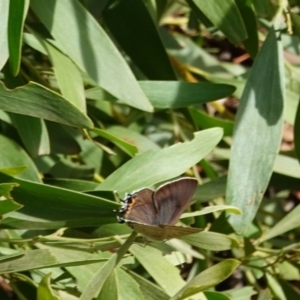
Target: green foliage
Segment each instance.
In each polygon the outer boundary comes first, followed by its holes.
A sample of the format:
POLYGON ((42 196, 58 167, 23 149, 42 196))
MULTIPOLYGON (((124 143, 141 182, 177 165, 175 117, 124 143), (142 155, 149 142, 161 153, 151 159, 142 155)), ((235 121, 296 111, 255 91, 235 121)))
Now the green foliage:
POLYGON ((300 182, 300 118, 298 66, 300 24, 299 19, 299 1, 242 0, 167 0, 85 0, 20 0, 0 3, 0 207, 1 223, 0 244, 0 299, 10 299, 11 294, 20 299, 129 299, 162 300, 166 299, 250 300, 253 295, 259 299, 297 299, 300 295, 297 284, 300 280, 298 199, 300 182), (199 183, 190 207, 180 218, 179 225, 192 227, 196 233, 163 242, 146 240, 125 224, 118 223, 115 212, 121 207, 114 191, 122 198, 126 194, 144 187, 155 188, 159 184, 181 176, 195 177, 199 183), (294 129, 295 150, 292 144, 287 151, 282 147, 284 123, 294 129), (238 103, 236 110, 230 99, 238 103))

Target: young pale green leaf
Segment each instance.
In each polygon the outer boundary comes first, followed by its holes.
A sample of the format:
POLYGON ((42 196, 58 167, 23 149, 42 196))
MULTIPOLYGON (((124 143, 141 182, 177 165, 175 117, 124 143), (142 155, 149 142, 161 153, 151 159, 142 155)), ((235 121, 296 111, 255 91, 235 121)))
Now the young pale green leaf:
POLYGON ((226 195, 227 204, 235 206, 241 209, 243 213, 243 216, 231 215, 229 220, 234 229, 240 234, 243 234, 254 218, 266 189, 271 176, 275 159, 280 145, 283 121, 284 83, 283 56, 281 50, 280 42, 277 38, 274 29, 271 29, 268 36, 261 49, 255 61, 249 77, 239 106, 235 128, 234 139, 232 147, 226 195))
POLYGON ((226 210, 227 212, 240 215, 242 213, 240 209, 236 207, 227 205, 215 205, 217 206, 212 206, 206 207, 198 211, 190 213, 185 213, 181 215, 180 219, 182 219, 196 216, 203 215, 214 212, 218 211, 222 211, 226 210))
MULTIPOLYGON (((220 29, 233 44, 239 44, 247 38, 247 34, 243 20, 234 0, 217 0, 213 1, 207 0, 188 0, 194 2, 194 3, 218 29, 220 29)), ((197 14, 197 11, 194 12, 197 14)))
POLYGON ((1 27, 0 34, 0 70, 2 70, 3 66, 4 66, 8 58, 9 53, 8 52, 8 36, 7 32, 9 13, 9 7, 11 3, 10 1, 1 1, 0 4, 0 29, 1 27))
POLYGON ((220 140, 222 136, 222 130, 218 128, 211 129, 195 133, 195 137, 191 142, 179 143, 167 148, 157 151, 150 150, 135 157, 123 165, 106 179, 98 188, 100 190, 117 190, 120 194, 144 187, 148 187, 165 180, 173 178, 180 175, 198 162, 213 149, 220 140))
MULTIPOLYGON (((227 290, 226 293, 228 295, 232 298, 230 299, 239 300, 247 300, 251 299, 252 296, 257 294, 257 293, 252 286, 245 286, 238 289, 235 289, 227 290)), ((269 299, 260 299, 263 300, 271 300, 271 298, 267 298, 269 299)))
POLYGON ((15 166, 21 166, 26 165, 27 167, 23 172, 18 174, 17 177, 20 178, 37 182, 41 182, 38 172, 37 168, 28 155, 16 142, 10 139, 3 135, 0 135, 1 154, 0 159, 0 166, 1 170, 11 168, 15 166))
POLYGON ((30 0, 18 0, 16 1, 10 2, 9 10, 8 29, 7 33, 8 39, 8 43, 10 62, 11 72, 15 77, 19 72, 20 65, 21 59, 21 52, 22 40, 23 28, 25 20, 29 6, 30 0))
POLYGON ((21 252, 22 256, 12 257, 6 261, 1 262, 0 267, 0 274, 8 273, 12 273, 25 271, 37 269, 46 268, 57 266, 67 266, 84 264, 88 264, 105 260, 107 260, 109 256, 105 253, 101 254, 92 254, 81 251, 68 249, 68 251, 59 248, 49 247, 48 249, 44 249, 30 250, 23 252, 21 252))
POLYGON ((133 145, 137 148, 139 153, 141 153, 151 149, 156 150, 160 149, 160 147, 154 142, 148 138, 144 135, 128 128, 120 126, 111 126, 106 129, 106 131, 110 134, 112 134, 120 139, 121 139, 128 142, 133 145))
POLYGON ((149 246, 146 247, 142 245, 138 244, 137 245, 133 244, 129 250, 153 278, 163 289, 169 296, 173 296, 177 291, 184 286, 184 282, 179 273, 179 270, 163 257, 161 251, 149 246))
POLYGON ((30 83, 24 86, 9 91, 1 82, 0 87, 0 109, 11 112, 36 117, 80 128, 92 128, 93 124, 91 120, 74 106, 58 94, 36 83, 30 83))
MULTIPOLYGON (((297 160, 297 159, 287 156, 278 154, 280 155, 277 155, 275 160, 274 165, 273 171, 280 174, 295 178, 300 178, 300 166, 297 160)), ((297 139, 296 136, 295 139, 297 139)))
POLYGON ((261 241, 265 241, 280 235, 289 231, 296 228, 300 227, 300 220, 299 216, 300 212, 300 206, 296 206, 292 211, 287 214, 278 222, 268 231, 264 234, 260 240, 261 241))
POLYGON ((15 176, 22 173, 23 172, 27 169, 27 166, 26 165, 24 166, 8 167, 0 168, 0 172, 7 175, 11 176, 15 176))
POLYGON ((239 261, 232 259, 227 259, 205 270, 195 277, 184 286, 175 296, 170 299, 174 300, 179 299, 184 299, 209 288, 214 286, 223 281, 231 275, 236 268, 240 265, 239 261))
POLYGON ((38 287, 37 292, 37 300, 60 300, 60 298, 54 294, 54 293, 51 287, 51 281, 50 283, 51 277, 51 272, 43 277, 38 287))
POLYGON ((267 283, 269 288, 272 292, 272 299, 288 300, 289 298, 286 297, 282 287, 279 283, 276 277, 272 274, 267 273, 265 274, 267 281, 267 283))
POLYGON ((95 128, 91 130, 98 135, 110 141, 130 156, 133 157, 137 152, 137 148, 133 145, 130 143, 126 141, 121 139, 115 135, 105 130, 95 128))
POLYGON ((102 28, 83 6, 77 1, 69 0, 53 2, 46 0, 31 0, 31 7, 54 38, 62 51, 68 56, 100 86, 119 99, 123 100, 129 105, 145 111, 153 111, 153 108, 140 88, 127 64, 115 46, 102 28), (116 74, 118 74, 118 78, 116 81, 116 74))
POLYGON ((53 65, 54 70, 59 87, 64 98, 71 102, 75 106, 82 112, 86 114, 86 106, 84 90, 83 84, 80 72, 76 65, 72 61, 71 59, 62 53, 50 43, 44 43, 45 48, 46 48, 53 65))
POLYGON ((222 251, 231 249, 237 246, 238 245, 238 241, 230 236, 214 232, 210 232, 204 231, 187 236, 186 236, 179 238, 189 244, 199 248, 214 251, 222 251))

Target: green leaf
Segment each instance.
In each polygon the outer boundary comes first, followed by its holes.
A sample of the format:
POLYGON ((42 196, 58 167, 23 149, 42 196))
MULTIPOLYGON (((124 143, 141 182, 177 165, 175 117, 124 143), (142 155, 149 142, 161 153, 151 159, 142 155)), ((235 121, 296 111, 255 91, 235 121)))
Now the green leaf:
POLYGON ((1 27, 0 34, 0 69, 1 71, 6 62, 8 58, 9 53, 8 50, 8 33, 7 35, 8 27, 9 9, 11 2, 9 1, 1 1, 0 4, 0 29, 1 27))
POLYGON ((93 126, 91 120, 74 106, 58 94, 38 84, 32 82, 24 86, 11 90, 6 89, 2 83, 0 83, 0 109, 11 112, 31 116, 48 120, 80 128, 92 128, 93 126))
POLYGON ((1 183, 0 186, 0 196, 5 196, 7 198, 11 198, 10 196, 10 192, 14 189, 13 188, 18 186, 18 184, 16 183, 1 183))
POLYGON ((52 45, 49 43, 44 43, 50 58, 52 62, 55 73, 62 95, 66 99, 79 109, 81 112, 86 113, 86 109, 85 96, 84 91, 83 84, 80 72, 76 65, 71 61, 71 59, 62 53, 52 45))
POLYGON ((273 171, 279 174, 280 174, 295 178, 300 178, 300 166, 297 160, 294 158, 288 156, 282 155, 277 155, 276 158, 274 165, 273 171))
POLYGON ((147 300, 168 300, 169 298, 169 296, 159 287, 152 282, 148 280, 144 277, 137 274, 133 272, 129 272, 129 273, 135 280, 139 285, 139 287, 143 294, 144 299, 147 300))
POLYGON ((300 161, 300 101, 298 105, 297 112, 294 127, 294 136, 295 150, 299 163, 300 161))
POLYGON ((0 267, 0 274, 20 272, 25 271, 37 269, 46 268, 57 266, 67 266, 85 264, 90 264, 96 262, 107 260, 109 256, 105 253, 99 254, 94 254, 86 253, 82 251, 68 249, 68 251, 58 248, 50 247, 48 249, 44 249, 30 250, 23 252, 21 252, 22 256, 14 257, 6 261, 1 262, 0 267))
POLYGON ((7 34, 8 38, 8 44, 10 60, 10 64, 12 75, 16 76, 19 72, 21 57, 22 36, 23 32, 23 28, 25 20, 29 6, 29 0, 16 0, 14 1, 10 2, 9 11, 8 30, 7 34))
POLYGON ((218 127, 223 128, 224 132, 224 136, 231 136, 233 135, 234 123, 231 121, 226 120, 214 117, 213 117, 209 115, 203 111, 192 108, 189 108, 189 111, 195 124, 199 126, 200 128, 205 129, 211 128, 214 127, 218 127))
POLYGON ((119 126, 111 126, 106 129, 108 133, 112 134, 118 138, 123 140, 133 145, 138 149, 138 153, 141 153, 151 149, 156 150, 160 149, 160 147, 154 142, 148 138, 144 135, 128 128, 119 126))
POLYGON ((255 58, 258 51, 259 46, 258 43, 259 42, 258 35, 258 26, 256 17, 252 7, 252 1, 250 0, 235 0, 237 6, 240 12, 244 22, 248 37, 243 43, 247 51, 250 55, 253 60, 255 58))
POLYGON ((275 159, 280 145, 283 120, 284 85, 283 58, 279 41, 278 41, 274 30, 272 29, 258 55, 252 69, 241 100, 237 116, 235 127, 234 139, 232 147, 226 196, 227 204, 235 206, 241 209, 244 215, 240 216, 232 215, 229 220, 234 229, 240 234, 243 234, 254 218, 271 176, 275 159))
MULTIPOLYGON (((231 298, 227 295, 223 293, 211 291, 205 291, 204 294, 207 300, 230 300, 233 298, 231 298)), ((236 298, 235 300, 237 300, 236 298)))
MULTIPOLYGON (((139 84, 141 88, 153 106, 158 109, 178 108, 205 103, 214 100, 223 98, 230 95, 234 92, 235 88, 232 86, 224 84, 200 83, 193 83, 173 81, 140 81, 139 84)), ((100 88, 93 88, 86 91, 86 97, 92 99, 98 100, 116 101, 117 99, 100 88)), ((123 101, 117 101, 121 103, 123 101)))
POLYGON ((284 1, 278 1, 260 0, 252 0, 252 2, 255 8, 255 10, 258 16, 271 20, 275 17, 281 4, 281 5, 285 3, 284 1))
MULTIPOLYGON (((238 289, 234 289, 228 290, 224 293, 228 294, 231 298, 231 299, 238 300, 250 300, 252 296, 257 294, 257 293, 252 286, 245 286, 238 289)), ((270 300, 271 298, 269 299, 263 299, 266 300, 270 300)), ((262 298, 261 300, 263 300, 262 298)))
POLYGON ((145 247, 142 245, 137 245, 133 244, 129 250, 153 278, 163 289, 166 293, 170 296, 174 295, 180 288, 184 286, 184 282, 179 273, 179 269, 174 266, 163 257, 161 251, 149 246, 145 247))
POLYGON ((137 149, 135 146, 128 142, 119 138, 113 134, 105 130, 97 129, 99 128, 95 128, 91 130, 98 135, 110 141, 126 153, 132 157, 137 153, 137 149))
POLYGON ((0 135, 1 154, 0 159, 0 167, 2 170, 16 166, 23 166, 23 165, 27 166, 26 170, 15 177, 26 179, 37 182, 41 181, 36 167, 26 152, 18 144, 4 136, 0 135))
POLYGON ((13 123, 16 127, 18 131, 19 135, 27 150, 31 155, 31 156, 36 157, 36 156, 50 154, 50 143, 47 129, 44 121, 40 119, 24 115, 18 114, 11 114, 11 116, 13 123))
POLYGON ((195 199, 201 203, 216 199, 217 198, 222 197, 224 196, 226 192, 226 188, 227 176, 223 176, 221 177, 213 180, 203 184, 204 185, 198 186, 198 187, 194 196, 193 195, 193 199, 195 199))
POLYGON ((117 1, 107 7, 103 14, 104 20, 110 31, 118 43, 129 56, 141 71, 151 80, 175 80, 176 76, 166 52, 157 31, 156 25, 152 19, 144 1, 126 0, 128 1, 117 1))
MULTIPOLYGON (((259 292, 257 300, 269 300, 273 299, 271 293, 269 289, 266 289, 262 290, 259 292)), ((247 300, 249 299, 244 299, 247 300)), ((243 300, 242 298, 241 300, 243 300)))
POLYGON ((195 137, 191 142, 179 143, 167 148, 157 151, 150 150, 135 157, 123 165, 106 179, 98 188, 100 190, 117 190, 120 194, 144 187, 151 186, 164 180, 170 179, 180 175, 198 162, 213 149, 220 140, 222 135, 222 130, 218 128, 211 129, 195 133, 195 137))
POLYGON ((0 216, 4 216, 3 215, 12 211, 18 210, 18 209, 22 208, 22 205, 19 204, 11 199, 10 194, 11 190, 15 187, 19 185, 15 183, 10 183, 12 184, 0 184, 0 197, 3 196, 4 196, 9 199, 4 200, 0 200, 0 216))
POLYGON ((84 192, 94 190, 98 185, 98 183, 90 181, 74 179, 48 179, 44 178, 44 183, 48 185, 52 185, 58 187, 70 190, 72 190, 80 192, 84 192))
POLYGON ((103 285, 98 296, 97 295, 97 300, 109 300, 118 299, 118 294, 119 292, 117 282, 116 274, 116 270, 113 270, 103 285))
POLYGON ((83 292, 80 298, 80 300, 89 300, 93 299, 94 295, 98 292, 106 281, 111 275, 114 270, 114 269, 118 264, 122 258, 124 256, 135 239, 137 235, 137 234, 133 232, 129 238, 126 241, 119 249, 118 252, 113 254, 110 258, 94 276, 90 281, 89 283, 83 292))
POLYGON ((100 86, 118 99, 122 99, 129 105, 145 111, 153 111, 153 108, 139 87, 129 67, 105 32, 96 21, 81 4, 77 1, 70 0, 53 2, 46 0, 31 0, 31 7, 54 38, 59 48, 77 64, 79 68, 83 70, 100 86), (116 74, 118 74, 118 80, 116 80, 116 74))
POLYGON ((193 1, 196 6, 201 10, 214 25, 224 33, 231 43, 235 44, 240 44, 243 40, 247 38, 247 34, 243 20, 234 0, 217 0, 213 1, 207 0, 188 0, 193 1))
POLYGON ((237 246, 238 245, 238 241, 231 237, 230 236, 214 232, 203 231, 201 232, 179 238, 189 244, 199 248, 214 251, 222 251, 231 249, 237 246))
POLYGON ((288 300, 287 299, 289 298, 286 298, 282 287, 276 278, 276 277, 271 274, 267 273, 265 274, 267 281, 267 283, 269 288, 272 292, 272 299, 288 300))
POLYGON ((23 172, 27 169, 27 166, 18 166, 16 167, 0 168, 0 172, 7 175, 11 176, 15 176, 23 172))
POLYGON ((280 235, 291 230, 299 227, 300 225, 300 220, 299 216, 300 212, 300 206, 296 206, 292 211, 287 214, 269 230, 264 234, 260 240, 261 241, 265 241, 280 235))
POLYGON ((242 214, 241 210, 236 207, 227 205, 214 205, 216 206, 212 206, 206 207, 204 208, 199 211, 189 213, 185 213, 181 215, 180 219, 182 219, 197 216, 208 214, 213 212, 226 210, 227 211, 230 213, 237 214, 242 214))
POLYGON ((175 296, 171 298, 172 300, 179 299, 184 299, 209 288, 214 286, 223 281, 231 275, 236 268, 240 265, 239 261, 232 259, 227 259, 205 270, 195 277, 184 286, 175 296))
MULTIPOLYGON (((136 281, 121 268, 116 268, 115 270, 118 284, 117 286, 119 297, 125 299, 130 299, 134 300, 135 299, 144 299, 143 295, 140 290, 139 285, 136 281)), ((102 298, 104 300, 109 298, 102 298)), ((112 300, 115 298, 111 298, 112 300)))
POLYGON ((42 184, 31 182, 10 177, 0 173, 0 182, 12 182, 20 185, 16 188, 11 193, 15 201, 25 206, 18 211, 7 215, 2 221, 2 228, 28 228, 35 229, 71 227, 94 226, 109 223, 116 222, 115 214, 112 210, 117 208, 119 204, 105 199, 77 192, 67 190, 42 184))
POLYGON ((51 287, 51 281, 50 283, 51 275, 53 274, 49 273, 43 277, 38 287, 37 292, 37 300, 60 300, 60 298, 54 294, 54 293, 51 287))

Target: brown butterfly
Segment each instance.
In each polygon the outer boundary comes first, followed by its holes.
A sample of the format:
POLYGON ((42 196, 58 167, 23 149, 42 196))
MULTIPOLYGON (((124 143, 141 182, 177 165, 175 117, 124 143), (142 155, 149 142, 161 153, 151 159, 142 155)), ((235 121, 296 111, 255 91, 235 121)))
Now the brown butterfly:
POLYGON ((197 180, 186 177, 163 184, 155 191, 148 188, 144 188, 126 195, 117 217, 119 222, 128 224, 132 229, 154 240, 162 240, 174 238, 199 232, 201 229, 195 228, 174 226, 177 222, 180 216, 188 205, 197 187, 197 180))

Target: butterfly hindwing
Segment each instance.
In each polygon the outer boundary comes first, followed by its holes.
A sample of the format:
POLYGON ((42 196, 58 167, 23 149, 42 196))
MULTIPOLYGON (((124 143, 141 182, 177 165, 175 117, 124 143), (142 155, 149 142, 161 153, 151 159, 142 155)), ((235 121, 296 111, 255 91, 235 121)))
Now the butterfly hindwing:
POLYGON ((159 187, 154 193, 154 204, 158 212, 157 220, 159 225, 172 225, 176 224, 180 216, 183 212, 189 203, 194 194, 197 187, 197 180, 190 178, 181 178, 181 179, 165 184, 159 187))
POLYGON ((128 224, 132 229, 145 236, 152 240, 160 241, 167 240, 174 238, 179 238, 179 237, 188 235, 200 232, 202 230, 198 228, 186 227, 177 226, 159 225, 160 226, 143 224, 135 222, 129 222, 128 224))

